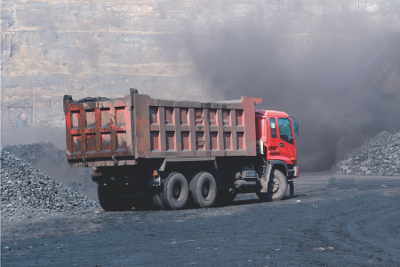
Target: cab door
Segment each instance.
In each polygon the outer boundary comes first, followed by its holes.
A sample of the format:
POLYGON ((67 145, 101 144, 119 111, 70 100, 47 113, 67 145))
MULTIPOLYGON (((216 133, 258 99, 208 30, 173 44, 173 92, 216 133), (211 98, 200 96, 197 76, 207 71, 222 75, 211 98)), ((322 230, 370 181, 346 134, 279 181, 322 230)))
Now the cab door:
POLYGON ((289 164, 295 164, 297 163, 296 150, 296 145, 293 130, 291 124, 291 122, 289 118, 277 118, 278 122, 279 136, 279 144, 280 156, 285 159, 282 159, 289 164))
POLYGON ((280 155, 280 147, 279 149, 280 143, 280 139, 278 135, 278 129, 277 118, 273 117, 268 117, 268 139, 266 149, 267 147, 267 159, 271 160, 274 159, 278 159, 280 155))

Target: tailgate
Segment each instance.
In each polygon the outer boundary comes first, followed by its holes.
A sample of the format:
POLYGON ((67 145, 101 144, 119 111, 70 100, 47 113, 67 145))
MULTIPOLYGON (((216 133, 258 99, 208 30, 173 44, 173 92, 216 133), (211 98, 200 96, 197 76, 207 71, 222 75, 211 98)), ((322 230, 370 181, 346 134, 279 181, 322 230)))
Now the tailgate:
POLYGON ((131 101, 130 97, 113 99, 101 98, 87 98, 77 101, 73 101, 72 96, 64 95, 64 108, 66 128, 67 156, 67 160, 71 163, 78 163, 95 166, 104 165, 112 165, 118 158, 126 160, 133 159, 133 148, 131 122, 131 101))

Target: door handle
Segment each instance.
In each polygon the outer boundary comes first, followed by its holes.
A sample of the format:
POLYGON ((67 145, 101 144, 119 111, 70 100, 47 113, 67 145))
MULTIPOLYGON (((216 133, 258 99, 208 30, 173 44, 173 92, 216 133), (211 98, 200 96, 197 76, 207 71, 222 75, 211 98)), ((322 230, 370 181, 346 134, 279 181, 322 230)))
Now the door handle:
POLYGON ((284 143, 280 143, 280 147, 284 147, 284 143))

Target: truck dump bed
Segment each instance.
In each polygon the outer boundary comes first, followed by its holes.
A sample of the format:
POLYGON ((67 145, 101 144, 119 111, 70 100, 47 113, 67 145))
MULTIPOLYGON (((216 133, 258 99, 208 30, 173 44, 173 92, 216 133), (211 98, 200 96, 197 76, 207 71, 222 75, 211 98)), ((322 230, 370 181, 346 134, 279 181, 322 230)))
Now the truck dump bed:
POLYGON ((262 102, 260 98, 243 97, 237 101, 215 102, 160 100, 151 98, 147 95, 137 93, 136 89, 131 89, 129 97, 115 99, 99 98, 86 98, 75 102, 70 95, 64 95, 64 107, 66 127, 67 149, 67 159, 72 164, 91 166, 135 165, 138 159, 165 158, 176 159, 207 158, 227 156, 256 156, 255 109, 254 105, 262 102))

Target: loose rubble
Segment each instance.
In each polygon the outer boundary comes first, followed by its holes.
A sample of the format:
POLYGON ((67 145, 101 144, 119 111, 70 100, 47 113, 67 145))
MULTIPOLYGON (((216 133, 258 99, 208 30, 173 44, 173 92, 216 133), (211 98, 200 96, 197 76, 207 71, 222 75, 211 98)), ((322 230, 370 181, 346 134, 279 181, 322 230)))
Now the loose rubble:
MULTIPOLYGON (((52 149, 50 150, 55 150, 55 148, 53 144, 49 142, 38 142, 40 143, 23 144, 3 147, 2 150, 8 152, 29 163, 30 163, 36 159, 44 156, 45 155, 47 150, 52 149)), ((61 160, 65 161, 67 159, 63 158, 59 160, 61 160)), ((64 153, 65 155, 65 151, 61 151, 64 153)), ((52 155, 55 156, 59 156, 57 155, 52 155)))
POLYGON ((66 158, 65 149, 59 149, 49 142, 37 142, 39 143, 23 144, 2 147, 2 150, 10 153, 29 163, 48 175, 53 179, 60 182, 69 187, 87 196, 92 199, 97 200, 97 184, 91 180, 91 176, 92 168, 70 168, 69 164, 66 158))
POLYGON ((392 135, 385 131, 378 134, 377 135, 350 154, 347 159, 340 162, 333 166, 333 171, 338 173, 364 175, 383 176, 400 176, 400 131, 392 135))
POLYGON ((97 202, 55 180, 27 162, 8 152, 0 150, 1 158, 1 200, 2 204, 1 209, 1 214, 2 220, 12 219, 13 220, 18 220, 26 218, 31 218, 37 215, 49 212, 59 212, 79 210, 96 210, 100 208, 97 202))

